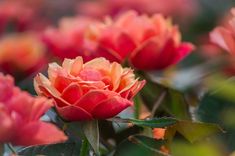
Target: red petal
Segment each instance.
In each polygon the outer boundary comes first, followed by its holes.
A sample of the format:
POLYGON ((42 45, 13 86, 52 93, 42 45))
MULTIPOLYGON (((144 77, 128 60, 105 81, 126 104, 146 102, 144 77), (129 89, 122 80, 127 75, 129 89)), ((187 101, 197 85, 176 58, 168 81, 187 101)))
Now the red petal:
POLYGON ((65 119, 69 121, 78 121, 91 120, 92 118, 92 116, 85 110, 81 108, 71 105, 72 106, 61 107, 63 108, 57 107, 56 107, 59 114, 65 119))
POLYGON ((98 104, 105 100, 107 100, 107 99, 116 95, 117 95, 117 93, 109 91, 101 90, 94 90, 92 91, 91 91, 84 95, 81 100, 76 103, 78 104, 74 104, 77 106, 82 108, 88 112, 91 112, 97 105, 98 104))
POLYGON ((72 80, 66 77, 62 76, 57 76, 55 80, 54 86, 59 92, 63 92, 63 91, 67 86, 73 82, 75 81, 73 80, 72 80))
POLYGON ((105 119, 110 118, 115 116, 128 107, 132 105, 132 102, 126 99, 119 97, 121 96, 117 96, 98 104, 93 110, 91 114, 92 114, 94 118, 103 119, 105 119))
POLYGON ((13 135, 14 137, 14 123, 9 114, 5 112, 3 111, 5 110, 0 110, 0 126, 1 124, 0 133, 0 143, 9 142, 9 141, 12 137, 13 135))
POLYGON ((15 145, 27 146, 36 145, 50 144, 55 143, 62 142, 67 140, 67 138, 64 133, 55 126, 55 125, 47 123, 41 122, 34 122, 27 124, 27 125, 18 131, 18 135, 13 139, 12 143, 15 145))
POLYGON ((181 43, 181 44, 177 49, 177 53, 178 51, 177 55, 174 60, 173 63, 174 64, 178 63, 180 61, 188 55, 194 48, 194 46, 192 44, 188 43, 181 43))
POLYGON ((156 63, 159 63, 159 56, 160 55, 159 48, 160 50, 159 44, 153 41, 149 41, 144 45, 138 49, 133 53, 131 58, 131 62, 135 67, 139 69, 150 70, 155 69, 156 63))
POLYGON ((73 104, 77 101, 79 100, 82 95, 82 90, 79 85, 78 86, 75 82, 74 84, 69 85, 63 92, 61 96, 61 98, 67 101, 68 103, 73 104))
POLYGON ((165 44, 163 48, 159 47, 159 45, 156 40, 151 40, 147 42, 146 43, 142 48, 137 51, 136 52, 133 56, 131 61, 134 66, 140 69, 151 70, 161 70, 173 64, 178 62, 186 56, 193 48, 194 47, 190 44, 183 44, 178 47, 177 48, 173 39, 169 39, 165 44))

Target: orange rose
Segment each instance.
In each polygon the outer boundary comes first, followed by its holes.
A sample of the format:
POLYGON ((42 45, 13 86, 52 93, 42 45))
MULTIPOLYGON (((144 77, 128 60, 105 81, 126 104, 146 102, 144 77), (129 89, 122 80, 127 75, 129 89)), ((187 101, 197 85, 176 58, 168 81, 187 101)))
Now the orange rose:
POLYGON ((35 89, 38 94, 53 98, 55 101, 55 106, 60 115, 65 119, 71 121, 83 120, 102 119, 110 118, 116 115, 128 107, 133 105, 132 99, 144 85, 146 81, 138 81, 130 68, 122 68, 121 65, 115 62, 111 63, 107 60, 103 58, 97 58, 88 62, 84 63, 82 57, 78 57, 72 60, 70 59, 65 59, 61 67, 55 63, 50 63, 48 71, 48 78, 40 74, 35 77, 35 89))

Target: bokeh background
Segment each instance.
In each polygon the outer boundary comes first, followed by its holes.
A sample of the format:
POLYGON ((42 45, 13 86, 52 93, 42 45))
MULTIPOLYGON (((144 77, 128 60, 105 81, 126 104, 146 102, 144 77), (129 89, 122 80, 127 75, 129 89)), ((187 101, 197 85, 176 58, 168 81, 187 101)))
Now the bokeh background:
MULTIPOLYGON (((161 71, 155 71, 150 73, 151 79, 161 85, 175 89, 184 95, 188 101, 192 120, 219 124, 224 131, 209 138, 204 142, 198 142, 194 144, 187 143, 181 138, 176 137, 175 142, 172 146, 173 155, 178 156, 212 156, 235 155, 235 81, 234 77, 235 71, 230 62, 235 56, 231 55, 210 42, 209 34, 213 29, 219 25, 227 25, 228 21, 231 17, 230 9, 235 6, 235 1, 231 0, 136 0, 44 0, 0 0, 0 71, 6 73, 11 74, 15 77, 17 85, 23 89, 35 94, 33 87, 33 77, 39 72, 45 73, 47 67, 47 63, 53 61, 62 62, 47 46, 43 41, 41 35, 50 27, 57 27, 60 20, 65 17, 86 16, 99 20, 103 20, 108 16, 116 17, 122 12, 130 9, 150 15, 154 13, 161 13, 172 19, 173 23, 177 24, 182 34, 183 40, 192 42, 197 48, 190 55, 175 67, 161 71)), ((147 150, 130 145, 124 145, 120 149, 120 156, 131 155, 149 155, 147 150)))

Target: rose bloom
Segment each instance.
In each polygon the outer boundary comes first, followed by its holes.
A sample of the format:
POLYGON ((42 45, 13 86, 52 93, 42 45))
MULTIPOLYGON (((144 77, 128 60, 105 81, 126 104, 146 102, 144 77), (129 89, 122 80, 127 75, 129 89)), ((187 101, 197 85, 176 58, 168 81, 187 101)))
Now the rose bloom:
POLYGON ((86 61, 90 60, 95 57, 89 52, 88 51, 89 47, 92 47, 92 40, 89 39, 86 34, 86 30, 88 29, 89 25, 91 25, 96 22, 94 19, 82 17, 74 17, 76 18, 69 17, 65 17, 67 18, 62 18, 62 20, 60 20, 58 30, 57 28, 49 27, 45 32, 43 35, 43 40, 45 44, 46 44, 48 48, 54 55, 63 60, 65 58, 74 58, 82 55, 84 60, 86 61))
POLYGON ((50 63, 48 71, 48 78, 39 73, 35 78, 35 89, 38 94, 53 98, 55 101, 55 106, 58 112, 65 120, 72 121, 77 121, 97 119, 103 119, 110 118, 115 116, 128 107, 133 105, 132 99, 144 85, 146 81, 138 81, 130 68, 122 68, 121 65, 115 62, 111 63, 104 58, 97 58, 85 63, 84 64, 81 56, 74 59, 65 59, 61 67, 55 63, 50 63))
MULTIPOLYGON (((210 34, 210 38, 211 42, 212 42, 224 50, 225 50, 230 54, 233 56, 235 56, 235 8, 234 8, 232 9, 231 10, 231 17, 229 21, 228 18, 228 14, 227 16, 223 22, 223 26, 219 26, 214 29, 210 34), (227 23, 224 22, 226 21, 227 23)), ((235 64, 234 57, 228 57, 227 59, 226 57, 227 65, 224 70, 225 75, 232 76, 234 76, 235 74, 235 64)), ((222 55, 219 55, 215 57, 219 57, 222 55)))
POLYGON ((193 45, 190 43, 181 42, 181 35, 177 26, 171 24, 170 19, 166 19, 160 14, 155 14, 150 17, 146 15, 139 15, 134 11, 130 11, 121 15, 116 19, 113 20, 108 17, 104 23, 94 21, 96 22, 86 23, 86 20, 74 19, 70 21, 66 21, 63 25, 70 25, 70 27, 59 27, 59 29, 53 33, 46 35, 46 43, 50 45, 52 42, 54 48, 50 48, 61 56, 64 54, 63 57, 68 56, 80 55, 84 57, 86 61, 96 57, 104 57, 112 61, 122 63, 127 60, 136 68, 146 70, 161 70, 169 66, 177 63, 190 53, 193 49, 193 45), (65 49, 69 48, 73 49, 68 53, 65 49), (81 30, 80 28, 82 23, 85 25, 81 30), (73 33, 79 30, 80 33, 73 33), (65 36, 64 32, 70 35, 65 36), (63 47, 64 51, 62 51, 63 47))
POLYGON ((14 74, 27 75, 37 71, 42 68, 47 61, 46 60, 45 56, 46 52, 45 50, 46 50, 42 42, 38 39, 36 35, 31 34, 27 33, 29 34, 15 34, 6 36, 1 39, 0 40, 0 70, 1 70, 7 73, 14 74))
POLYGON ((190 53, 193 49, 193 45, 190 43, 181 42, 181 35, 179 31, 177 26, 173 25, 169 19, 165 18, 160 14, 155 14, 151 16, 139 15, 133 11, 129 11, 122 15, 114 21, 110 21, 102 32, 98 42, 99 42, 100 46, 107 51, 105 56, 111 60, 122 62, 126 59, 135 67, 139 69, 146 70, 161 70, 169 66, 177 63, 190 53))
POLYGON ((52 106, 52 101, 47 99, 43 97, 33 97, 26 92, 22 91, 18 88, 14 86, 14 82, 12 76, 5 76, 0 73, 0 144, 7 143, 12 143, 13 145, 28 146, 35 145, 48 144, 60 142, 65 141, 67 138, 62 131, 61 131, 52 124, 40 121, 40 117, 52 106))
POLYGON ((227 51, 233 55, 235 55, 235 9, 234 7, 231 11, 232 15, 233 15, 231 20, 229 21, 229 25, 225 27, 220 26, 215 28, 210 34, 211 41, 227 51))
POLYGON ((164 14, 166 16, 173 16, 181 19, 185 19, 196 15, 199 9, 198 4, 196 0, 171 0, 171 4, 167 1, 163 0, 99 0, 97 1, 83 1, 78 3, 77 12, 80 14, 86 15, 94 17, 103 17, 107 15, 111 15, 114 16, 124 11, 130 10, 135 10, 140 13, 145 13, 149 14, 160 13, 164 14))

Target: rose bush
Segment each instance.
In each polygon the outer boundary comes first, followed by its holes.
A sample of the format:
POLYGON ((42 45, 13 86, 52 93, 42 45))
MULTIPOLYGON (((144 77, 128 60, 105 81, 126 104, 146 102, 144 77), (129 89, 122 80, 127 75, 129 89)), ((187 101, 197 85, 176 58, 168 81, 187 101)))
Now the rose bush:
POLYGON ((52 106, 52 101, 47 99, 43 97, 35 97, 30 96, 27 92, 22 91, 18 88, 14 86, 13 82, 13 78, 10 76, 5 76, 0 73, 0 144, 5 143, 11 143, 14 145, 28 146, 33 145, 49 144, 54 143, 65 141, 67 138, 62 131, 61 131, 52 124, 40 121, 40 117, 52 106))
POLYGON ((133 105, 132 99, 144 85, 146 81, 138 81, 130 68, 122 68, 121 65, 115 62, 111 63, 107 60, 103 58, 97 58, 88 62, 84 63, 82 57, 78 57, 72 60, 70 59, 65 59, 61 67, 55 63, 49 64, 48 75, 49 79, 40 74, 35 77, 35 89, 39 95, 43 95, 55 99, 55 106, 60 115, 65 119, 71 121, 83 120, 102 119, 110 118, 116 115, 128 107, 133 105))

